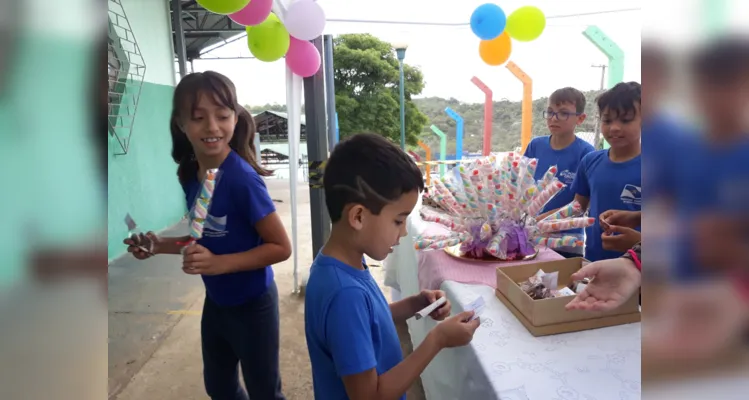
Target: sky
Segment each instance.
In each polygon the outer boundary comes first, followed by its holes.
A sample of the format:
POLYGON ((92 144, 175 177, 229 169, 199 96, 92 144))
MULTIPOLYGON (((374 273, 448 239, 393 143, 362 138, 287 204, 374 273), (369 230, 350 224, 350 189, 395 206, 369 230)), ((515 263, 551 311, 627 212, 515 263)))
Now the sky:
MULTIPOLYGON (((527 5, 538 6, 547 15, 547 26, 541 37, 531 42, 514 42, 510 59, 533 79, 533 98, 545 97, 558 88, 572 86, 584 91, 600 88, 602 70, 591 65, 607 64, 607 57, 581 34, 588 26, 596 25, 624 50, 625 56, 624 81, 640 81, 640 56, 643 16, 641 0, 509 0, 495 2, 509 15, 514 9, 527 5), (637 10, 563 18, 557 16, 623 9, 637 10)), ((439 96, 445 98, 453 97, 463 102, 482 103, 484 94, 469 81, 475 75, 493 90, 495 100, 506 98, 518 102, 522 97, 522 83, 503 66, 492 67, 483 63, 478 53, 479 40, 467 26, 457 27, 337 22, 327 22, 325 34, 368 33, 391 43, 403 42, 408 44, 405 63, 420 67, 424 75, 425 89, 419 97, 439 96)), ((415 21, 453 23, 468 23, 473 10, 487 0, 382 0, 366 2, 362 0, 318 0, 329 19, 343 19, 389 21, 415 21)), ((215 70, 226 75, 236 84, 240 103, 247 105, 285 104, 285 61, 266 63, 253 59, 225 60, 195 60, 195 71, 215 70)), ((227 57, 250 56, 245 40, 241 39, 210 53, 206 57, 227 57)))

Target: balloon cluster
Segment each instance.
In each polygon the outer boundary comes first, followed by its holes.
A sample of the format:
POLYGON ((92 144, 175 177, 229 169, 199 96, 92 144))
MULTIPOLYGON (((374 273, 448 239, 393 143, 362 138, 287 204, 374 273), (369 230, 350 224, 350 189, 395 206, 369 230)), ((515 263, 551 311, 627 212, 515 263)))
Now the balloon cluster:
POLYGON ((470 24, 473 33, 480 39, 479 52, 480 56, 485 63, 492 66, 502 65, 509 60, 512 49, 512 39, 522 42, 527 42, 537 39, 544 31, 546 24, 546 17, 541 10, 533 6, 520 7, 507 17, 502 8, 495 4, 488 3, 477 7, 471 15, 470 24))
POLYGON ((231 20, 246 27, 248 47, 252 55, 260 61, 269 62, 276 61, 285 56, 286 64, 293 73, 302 77, 309 77, 317 73, 321 64, 320 54, 310 41, 322 35, 326 21, 325 12, 315 0, 297 0, 290 5, 283 16, 284 22, 272 11, 273 0, 197 0, 199 4, 207 10, 217 14, 228 15, 231 20))

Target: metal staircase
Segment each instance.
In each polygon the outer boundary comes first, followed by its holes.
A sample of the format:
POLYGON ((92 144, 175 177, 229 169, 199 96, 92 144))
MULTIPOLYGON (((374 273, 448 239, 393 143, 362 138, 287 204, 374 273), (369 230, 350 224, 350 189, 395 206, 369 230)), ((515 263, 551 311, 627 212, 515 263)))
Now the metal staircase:
POLYGON ((145 62, 120 0, 108 0, 108 65, 109 87, 108 115, 110 139, 117 141, 118 145, 115 155, 124 155, 128 153, 132 131, 146 70, 145 62))

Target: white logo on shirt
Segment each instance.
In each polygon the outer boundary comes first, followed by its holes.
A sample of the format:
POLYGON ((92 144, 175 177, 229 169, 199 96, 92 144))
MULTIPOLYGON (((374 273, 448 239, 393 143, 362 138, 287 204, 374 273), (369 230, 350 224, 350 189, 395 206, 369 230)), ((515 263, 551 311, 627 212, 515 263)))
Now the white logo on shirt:
POLYGON ((641 205, 642 201, 642 196, 641 187, 630 184, 626 184, 622 192, 620 197, 622 202, 626 204, 630 204, 641 205))
POLYGON ((563 183, 568 184, 566 185, 571 185, 573 182, 576 174, 575 173, 568 170, 564 170, 564 171, 559 172, 558 175, 563 183))
POLYGON ((203 235, 206 237, 224 237, 229 233, 226 229, 227 225, 227 216, 220 217, 216 217, 208 214, 204 224, 204 228, 203 235))

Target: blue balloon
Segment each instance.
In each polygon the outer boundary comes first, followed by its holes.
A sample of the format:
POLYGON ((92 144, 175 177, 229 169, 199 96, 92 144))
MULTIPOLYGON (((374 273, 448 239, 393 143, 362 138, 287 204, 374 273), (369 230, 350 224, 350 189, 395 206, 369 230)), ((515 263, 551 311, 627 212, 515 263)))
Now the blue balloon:
POLYGON ((488 3, 480 6, 472 13, 470 21, 471 28, 474 34, 483 40, 492 40, 499 36, 504 30, 506 26, 507 20, 505 13, 499 6, 495 4, 488 3))

